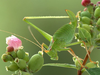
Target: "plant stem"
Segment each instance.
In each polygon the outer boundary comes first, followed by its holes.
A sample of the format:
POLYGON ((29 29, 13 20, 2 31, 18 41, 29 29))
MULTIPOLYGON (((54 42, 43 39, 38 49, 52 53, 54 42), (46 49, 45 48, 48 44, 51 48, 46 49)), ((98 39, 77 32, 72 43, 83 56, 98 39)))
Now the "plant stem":
MULTIPOLYGON (((89 57, 88 58, 88 54, 87 53, 85 57, 82 65, 85 65, 89 57)), ((77 75, 82 75, 81 69, 82 71, 83 67, 81 67, 79 71, 78 69, 77 75)), ((88 51, 89 55, 90 55, 90 53, 92 52, 88 51)))

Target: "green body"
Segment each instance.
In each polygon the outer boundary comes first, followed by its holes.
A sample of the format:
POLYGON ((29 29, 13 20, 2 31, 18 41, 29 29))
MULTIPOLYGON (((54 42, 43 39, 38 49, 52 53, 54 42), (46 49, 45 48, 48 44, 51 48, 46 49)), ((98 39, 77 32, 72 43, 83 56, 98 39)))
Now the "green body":
POLYGON ((48 48, 49 52, 48 53, 52 60, 58 60, 57 50, 58 51, 63 51, 61 50, 65 48, 63 47, 67 47, 65 46, 70 43, 73 39, 75 31, 73 28, 73 25, 71 24, 67 24, 65 25, 55 32, 55 34, 54 34, 52 39, 48 48))
POLYGON ((59 53, 59 51, 63 51, 64 48, 65 50, 66 44, 67 46, 70 42, 71 44, 72 39, 73 41, 74 36, 77 23, 77 20, 75 16, 71 11, 68 10, 66 11, 70 18, 71 22, 71 24, 67 24, 58 29, 54 34, 51 40, 50 44, 48 48, 49 52, 47 53, 51 58, 53 60, 58 60, 57 50, 59 53))
POLYGON ((52 36, 49 34, 45 32, 33 24, 26 20, 27 19, 31 18, 32 17, 27 17, 29 18, 25 17, 24 20, 26 22, 36 29, 49 41, 50 41, 50 44, 48 48, 47 45, 43 45, 46 46, 46 47, 48 51, 46 53, 50 56, 52 60, 58 60, 57 50, 58 51, 65 51, 66 49, 65 50, 66 45, 70 44, 74 37, 75 31, 77 24, 77 19, 74 13, 68 10, 66 10, 67 13, 70 19, 70 24, 67 24, 63 26, 55 32, 53 36, 52 36))

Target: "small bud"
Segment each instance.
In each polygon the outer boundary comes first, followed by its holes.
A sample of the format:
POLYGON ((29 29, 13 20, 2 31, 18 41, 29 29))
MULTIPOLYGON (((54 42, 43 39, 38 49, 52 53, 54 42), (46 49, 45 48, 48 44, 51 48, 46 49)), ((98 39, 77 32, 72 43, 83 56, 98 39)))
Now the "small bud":
POLYGON ((43 55, 37 54, 36 54, 32 56, 29 61, 28 67, 30 72, 34 73, 40 70, 41 69, 44 62, 44 60, 42 56, 43 55))
POLYGON ((91 18, 91 14, 87 11, 83 11, 82 13, 81 11, 81 17, 86 17, 91 18))
POLYGON ((100 25, 100 18, 99 18, 96 24, 96 25, 100 25))
POLYGON ((98 1, 97 4, 97 6, 100 6, 100 1, 98 1))
POLYGON ((99 18, 100 16, 100 7, 97 7, 94 13, 95 18, 99 18))
POLYGON ((91 35, 92 38, 94 34, 92 27, 90 25, 86 24, 82 24, 82 28, 86 29, 91 35))
POLYGON ((87 6, 89 13, 93 14, 93 13, 95 9, 95 7, 93 3, 91 3, 87 6))
POLYGON ((13 59, 14 57, 14 60, 17 56, 15 51, 11 51, 13 52, 8 52, 6 53, 12 56, 13 59))
POLYGON ((12 65, 6 66, 6 70, 9 71, 15 71, 19 69, 19 68, 15 62, 13 62, 10 64, 12 65))
POLYGON ((85 7, 90 4, 91 1, 89 0, 82 0, 81 4, 85 7))
POLYGON ((84 11, 87 11, 87 8, 84 8, 84 11))
POLYGON ((92 20, 90 18, 86 17, 82 17, 81 21, 82 21, 83 24, 86 24, 91 25, 92 24, 92 20))
POLYGON ((15 50, 14 49, 12 46, 7 46, 6 50, 7 48, 7 52, 11 52, 15 50))
POLYGON ((15 61, 15 62, 21 70, 22 70, 26 69, 27 65, 25 60, 16 58, 15 61))
POLYGON ((3 54, 1 58, 4 62, 12 61, 13 59, 10 55, 4 54, 3 54))
POLYGON ((78 56, 79 61, 75 58, 77 57, 73 57, 73 60, 75 64, 77 69, 79 70, 81 66, 80 64, 81 62, 82 65, 82 62, 78 56), (78 62, 80 61, 80 63, 78 62))
POLYGON ((25 52, 25 57, 22 59, 26 61, 26 64, 29 60, 29 53, 25 52))
POLYGON ((96 64, 92 62, 90 62, 85 65, 85 66, 89 68, 93 68, 100 67, 98 65, 98 61, 96 64))
POLYGON ((23 59, 25 56, 25 51, 23 49, 19 49, 17 52, 17 56, 19 59, 23 59))

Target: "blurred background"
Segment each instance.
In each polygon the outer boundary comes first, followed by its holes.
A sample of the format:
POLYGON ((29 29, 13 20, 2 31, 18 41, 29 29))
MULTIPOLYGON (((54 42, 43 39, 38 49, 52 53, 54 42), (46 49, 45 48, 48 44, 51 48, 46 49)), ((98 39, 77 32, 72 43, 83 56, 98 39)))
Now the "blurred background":
MULTIPOLYGON (((16 34, 20 35, 29 39, 35 42, 35 41, 32 37, 28 29, 28 27, 29 25, 23 21, 23 18, 26 16, 67 16, 65 9, 71 10, 72 11, 76 14, 77 12, 81 10, 82 11, 84 7, 81 4, 81 0, 1 0, 0 3, 0 29, 15 33, 16 34)), ((52 35, 53 35, 55 31, 63 25, 69 22, 69 19, 41 19, 37 20, 30 20, 31 22, 43 30, 52 35)), ((33 75, 77 75, 77 71, 75 69, 71 69, 55 67, 46 67, 48 66, 44 67, 38 72, 33 75)), ((51 61, 48 55, 44 53, 45 64, 46 63, 67 63, 74 64, 73 59, 72 61, 72 56, 66 51, 64 52, 62 52, 58 53, 59 57, 59 60, 57 61, 51 61)), ((24 50, 30 53, 30 57, 34 54, 35 54, 41 49, 37 47, 37 46, 22 38, 18 37, 19 38, 22 40, 24 48, 24 50)), ((12 35, 4 32, 0 32, 0 57, 4 52, 5 54, 6 48, 6 37, 12 35)), ((0 75, 11 75, 13 72, 8 71, 8 73, 4 67, 9 65, 9 62, 5 63, 0 59, 0 75)), ((49 45, 49 43, 38 31, 31 27, 31 29, 33 33, 39 42, 42 43, 44 42, 45 43, 48 45, 49 45)), ((86 51, 78 45, 71 47, 79 57, 84 58, 86 53, 86 51)), ((91 56, 92 60, 96 61, 99 60, 100 62, 100 50, 95 49, 91 54, 91 56)), ((95 3, 99 0, 90 0, 94 3, 95 3)), ((82 74, 85 75, 89 75, 86 73, 82 74)), ((75 41, 77 40, 72 40, 75 41)))

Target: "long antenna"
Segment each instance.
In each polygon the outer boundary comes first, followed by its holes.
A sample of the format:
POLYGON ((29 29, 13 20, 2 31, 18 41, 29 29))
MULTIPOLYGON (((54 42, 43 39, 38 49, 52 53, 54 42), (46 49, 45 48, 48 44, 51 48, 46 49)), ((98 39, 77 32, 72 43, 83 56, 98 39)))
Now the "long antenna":
POLYGON ((36 42, 41 46, 41 45, 35 37, 32 32, 30 28, 30 26, 28 26, 29 31, 36 42))
POLYGON ((11 34, 12 34, 19 37, 24 39, 32 43, 40 48, 41 48, 41 46, 30 40, 22 36, 18 35, 14 33, 3 30, 0 29, 0 31, 5 32, 11 34))

